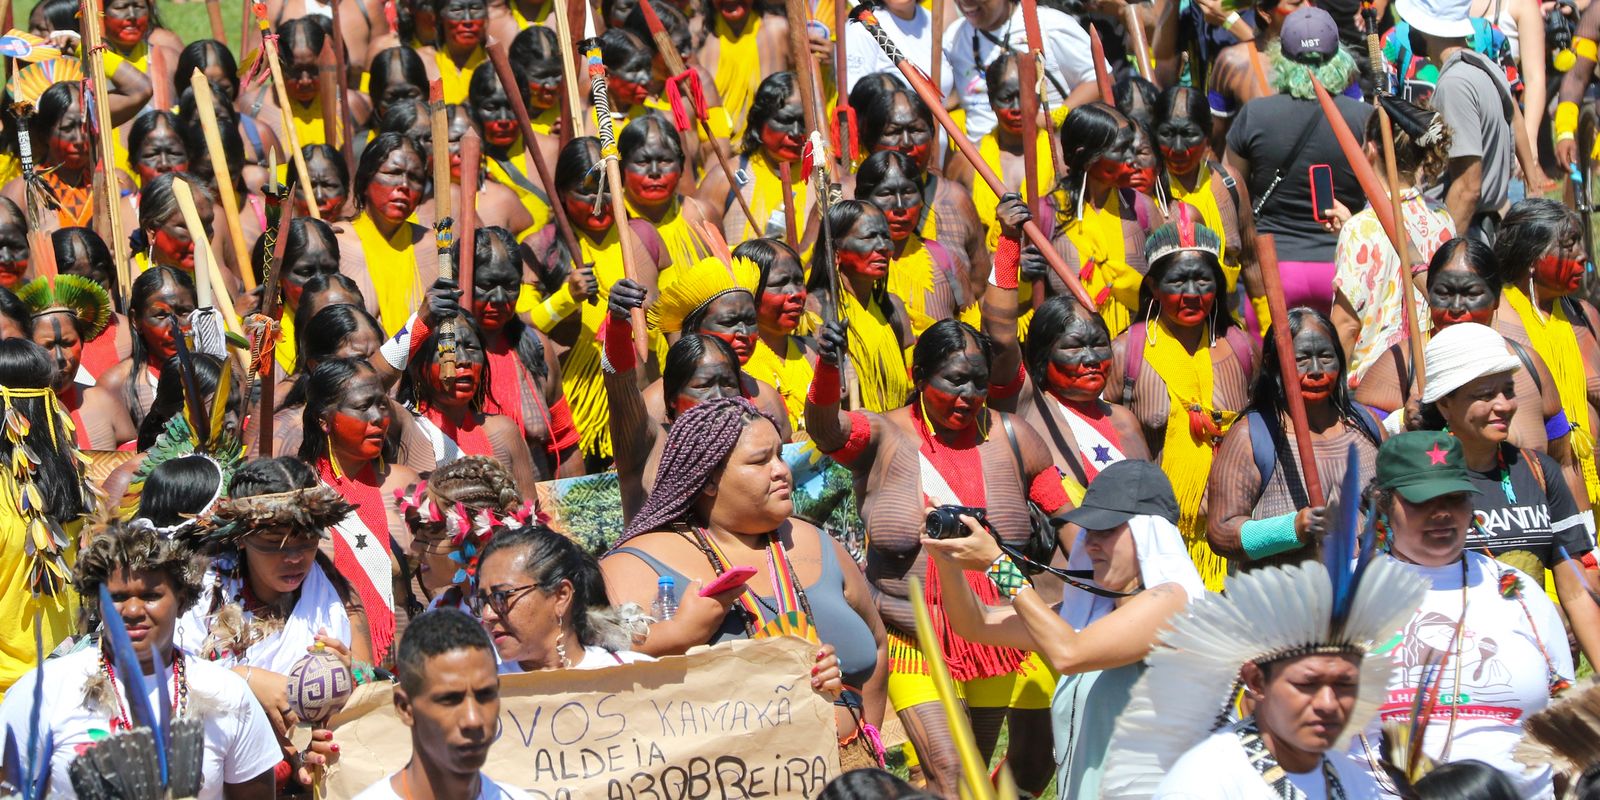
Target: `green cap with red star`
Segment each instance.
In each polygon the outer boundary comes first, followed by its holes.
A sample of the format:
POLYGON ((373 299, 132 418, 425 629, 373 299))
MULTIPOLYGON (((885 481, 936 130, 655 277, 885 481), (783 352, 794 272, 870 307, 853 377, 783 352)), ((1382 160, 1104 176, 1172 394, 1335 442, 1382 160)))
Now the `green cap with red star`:
POLYGON ((1424 503, 1444 495, 1459 493, 1477 493, 1468 476, 1461 444, 1452 434, 1439 431, 1414 431, 1400 434, 1386 440, 1380 448, 1374 482, 1379 487, 1394 490, 1410 503, 1424 503))

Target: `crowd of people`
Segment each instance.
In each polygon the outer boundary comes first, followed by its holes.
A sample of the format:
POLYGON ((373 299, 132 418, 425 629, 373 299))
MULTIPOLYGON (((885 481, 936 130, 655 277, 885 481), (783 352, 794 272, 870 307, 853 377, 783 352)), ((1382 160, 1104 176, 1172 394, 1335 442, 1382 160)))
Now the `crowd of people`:
POLYGON ((341 731, 291 701, 308 653, 339 660, 357 685, 393 681, 394 712, 413 731, 411 761, 360 798, 522 798, 516 776, 480 772, 498 737, 501 674, 615 668, 733 640, 800 635, 816 652, 804 680, 833 703, 842 772, 822 797, 961 797, 999 759, 1022 794, 1066 798, 1600 798, 1600 733, 1600 695, 1583 682, 1599 657, 1600 315, 1594 304, 1590 187, 1600 3, 1575 0, 1153 0, 886 0, 878 7, 743 0, 271 0, 230 30, 186 42, 147 0, 42 0, 6 40, 7 99, 0 117, 0 705, 8 793, 97 798, 91 754, 156 713, 201 740, 197 797, 313 796, 339 761, 341 731), (572 533, 580 514, 611 520, 588 539, 572 533), (961 704, 943 703, 936 661, 949 671, 961 704))

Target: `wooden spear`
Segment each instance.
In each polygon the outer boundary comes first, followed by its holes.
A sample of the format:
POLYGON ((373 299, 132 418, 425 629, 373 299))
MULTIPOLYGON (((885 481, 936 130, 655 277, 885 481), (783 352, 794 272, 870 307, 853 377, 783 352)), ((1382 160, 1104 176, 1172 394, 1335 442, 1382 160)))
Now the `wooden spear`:
POLYGON ((1114 86, 1108 71, 1103 45, 1097 30, 1094 26, 1088 25, 1088 29, 1091 45, 1091 53, 1102 102, 1115 108, 1114 86))
POLYGON ((273 332, 280 315, 280 274, 294 211, 286 187, 280 185, 268 190, 277 195, 280 214, 277 226, 263 232, 266 242, 263 269, 263 319, 256 321, 251 336, 260 338, 252 343, 252 350, 257 353, 257 362, 261 383, 259 434, 257 453, 271 454, 276 378, 275 358, 276 338, 273 332))
MULTIPOLYGON (((220 3, 220 0, 206 0, 205 4, 213 39, 226 45, 227 41, 220 3)), ((165 79, 165 72, 161 76, 165 79)), ((152 52, 156 49, 152 46, 152 52)))
MULTIPOLYGON (((618 154, 609 105, 609 92, 606 69, 601 57, 599 38, 592 35, 594 14, 593 9, 585 6, 586 39, 584 46, 600 145, 600 155, 604 164, 613 212, 613 223, 617 229, 625 277, 636 282, 638 273, 633 260, 633 235, 629 226, 622 185, 618 154)), ((648 352, 647 325, 643 308, 634 308, 630 314, 636 355, 641 364, 646 361, 648 352)), ((581 259, 581 251, 574 256, 581 259)))
POLYGON ((1323 112, 1336 139, 1364 193, 1370 202, 1377 219, 1393 243, 1398 241, 1394 218, 1385 186, 1380 180, 1366 157, 1362 146, 1356 139, 1334 101, 1313 74, 1311 79, 1323 112))
POLYGON ((1123 8, 1123 16, 1124 24, 1127 29, 1136 60, 1136 67, 1140 76, 1147 80, 1153 81, 1151 61, 1148 47, 1142 22, 1139 17, 1137 7, 1133 4, 1126 4, 1123 8))
MULTIPOLYGON (((799 252, 800 246, 798 226, 793 192, 791 183, 792 177, 791 167, 786 161, 779 164, 780 176, 782 180, 782 198, 785 215, 785 237, 790 247, 799 252)), ((757 236, 763 234, 762 230, 756 229, 757 236)), ((752 218, 751 223, 755 228, 755 222, 752 218)))
MULTIPOLYGON (((935 36, 932 42, 931 53, 931 67, 930 72, 932 85, 939 89, 942 97, 942 68, 943 57, 941 41, 939 37, 935 36)), ((946 0, 932 0, 930 23, 930 29, 934 31, 943 31, 943 21, 946 11, 946 0)))
MULTIPOLYGON (((1004 195, 1007 190, 999 178, 983 159, 977 148, 951 118, 942 103, 939 93, 917 67, 909 62, 877 22, 871 10, 859 5, 853 13, 854 19, 864 26, 932 112, 949 137, 972 165, 980 178, 985 181, 997 196, 1004 195)), ((1023 230, 1029 241, 1035 245, 1057 275, 1086 310, 1097 311, 1098 307, 1083 288, 1076 272, 1069 267, 1037 224, 1030 220, 1023 225, 1023 230)))
MULTIPOLYGON (((429 83, 429 111, 432 136, 432 160, 434 211, 439 277, 453 281, 457 277, 452 253, 453 235, 451 213, 452 183, 450 173, 448 122, 446 107, 442 95, 442 81, 435 79, 429 83)), ((447 379, 454 378, 456 357, 454 320, 438 321, 439 333, 437 342, 441 377, 447 379)))
POLYGON ((1026 34, 1027 52, 1018 56, 1016 60, 1019 84, 1019 101, 1021 106, 1024 191, 1025 201, 1034 218, 1042 218, 1037 162, 1038 117, 1040 108, 1038 89, 1039 72, 1043 43, 1036 0, 1022 0, 1021 9, 1026 34))
POLYGON ((264 3, 253 6, 262 40, 262 52, 268 63, 275 92, 275 97, 279 110, 281 123, 288 150, 298 176, 302 194, 308 207, 308 215, 315 219, 322 219, 314 196, 310 174, 298 138, 283 76, 277 40, 269 35, 264 3))
POLYGON ((91 81, 94 94, 94 107, 98 149, 104 178, 104 188, 96 202, 104 205, 104 212, 117 272, 118 286, 125 295, 131 291, 131 256, 126 231, 122 222, 114 176, 115 153, 114 144, 115 131, 111 121, 104 61, 104 53, 101 24, 102 12, 100 0, 83 0, 81 18, 90 22, 81 25, 87 72, 91 81))
MULTIPOLYGON (((458 212, 460 231, 459 240, 460 244, 456 267, 458 283, 462 294, 460 304, 469 314, 472 307, 475 249, 475 238, 478 221, 475 205, 478 192, 482 155, 482 139, 475 129, 469 128, 462 138, 460 144, 461 166, 461 194, 458 212)), ((625 218, 619 217, 619 224, 625 218)))
POLYGON ((848 10, 844 0, 835 0, 833 33, 835 42, 834 65, 835 91, 836 95, 833 125, 838 162, 842 174, 850 174, 859 155, 859 146, 857 140, 857 121, 855 110, 848 102, 849 87, 848 78, 847 44, 845 30, 848 20, 848 10))
MULTIPOLYGON (((576 13, 568 9, 568 0, 553 0, 553 16, 556 22, 557 35, 563 66, 562 74, 566 100, 572 121, 572 131, 563 131, 563 143, 573 137, 593 134, 593 126, 587 122, 579 82, 583 63, 575 54, 572 19, 576 13)), ((502 82, 508 95, 513 93, 515 84, 506 82, 506 76, 502 76, 502 82)), ((536 147, 534 138, 525 138, 525 146, 531 150, 536 147)), ((592 15, 592 10, 587 10, 588 0, 574 0, 585 6, 586 13, 592 15)), ((551 193, 552 205, 555 205, 555 195, 551 193)))
POLYGON ((1326 505, 1321 485, 1303 397, 1298 377, 1298 367, 1288 317, 1282 281, 1272 234, 1258 234, 1256 238, 1257 256, 1267 297, 1276 353, 1288 411, 1294 431, 1294 437, 1302 468, 1302 478, 1310 505, 1314 507, 1326 505))
POLYGON ((184 180, 176 180, 173 185, 173 191, 193 244, 195 261, 196 307, 201 308, 213 307, 221 312, 225 330, 238 330, 238 318, 222 276, 219 262, 211 246, 203 221, 194 202, 191 187, 184 180))
POLYGON ((170 110, 174 108, 171 85, 166 79, 171 73, 165 60, 166 52, 162 47, 150 46, 148 51, 150 68, 152 91, 152 104, 154 108, 162 110, 170 110))
POLYGON ((249 264, 249 251, 245 242, 235 193, 223 146, 213 98, 208 80, 197 67, 191 74, 190 81, 210 160, 217 183, 220 203, 223 211, 231 246, 236 256, 246 292, 256 289, 256 282, 249 264))
POLYGON ((1404 224, 1404 210, 1396 163, 1394 138, 1389 115, 1380 101, 1377 106, 1386 165, 1388 196, 1394 219, 1391 240, 1398 258, 1402 305, 1418 397, 1425 384, 1424 334, 1418 320, 1413 267, 1420 262, 1413 257, 1409 233, 1404 224))

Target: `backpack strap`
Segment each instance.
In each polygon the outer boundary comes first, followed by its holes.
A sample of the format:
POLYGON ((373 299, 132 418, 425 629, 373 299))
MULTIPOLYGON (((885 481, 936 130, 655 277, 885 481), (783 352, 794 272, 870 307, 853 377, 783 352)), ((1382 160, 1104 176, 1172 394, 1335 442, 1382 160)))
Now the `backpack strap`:
POLYGON ((1136 380, 1144 362, 1144 351, 1147 334, 1146 323, 1136 322, 1128 328, 1128 347, 1125 353, 1125 370, 1121 404, 1125 407, 1131 407, 1136 380))
POLYGON ((1512 339, 1506 339, 1506 342, 1534 382, 1536 390, 1542 395, 1542 380, 1530 355, 1524 346, 1512 339))
POLYGON ((1057 449, 1067 461, 1071 472, 1080 485, 1088 487, 1089 479, 1084 468, 1080 462, 1080 453, 1066 441, 1060 430, 1055 413, 1048 405, 1053 401, 1045 396, 1046 392, 1036 386, 1032 397, 1042 418, 1046 429, 1057 449))
POLYGON ((1304 508, 1310 505, 1306 489, 1292 458, 1286 458, 1281 455, 1289 452, 1289 439, 1281 425, 1273 424, 1258 410, 1252 410, 1246 414, 1248 427, 1251 438, 1252 456, 1260 477, 1263 491, 1274 473, 1282 466, 1286 485, 1295 508, 1304 508))
POLYGON ((658 230, 651 221, 642 217, 629 218, 630 229, 651 258, 653 263, 660 263, 666 246, 658 230))
POLYGON ((1238 326, 1230 325, 1225 332, 1224 337, 1243 369, 1247 380, 1253 373, 1255 366, 1254 352, 1251 346, 1249 335, 1238 326))

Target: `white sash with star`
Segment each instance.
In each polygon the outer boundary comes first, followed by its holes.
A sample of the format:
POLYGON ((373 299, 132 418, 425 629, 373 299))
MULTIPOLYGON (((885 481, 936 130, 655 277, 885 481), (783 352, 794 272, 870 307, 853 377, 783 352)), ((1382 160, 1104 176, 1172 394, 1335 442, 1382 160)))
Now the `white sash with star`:
POLYGON ((1050 407, 1055 409, 1057 416, 1063 419, 1071 431, 1079 451, 1080 461, 1084 468, 1087 478, 1091 480, 1102 470, 1111 464, 1124 460, 1125 456, 1117 445, 1105 436, 1094 426, 1075 411, 1052 396, 1047 395, 1050 407))

